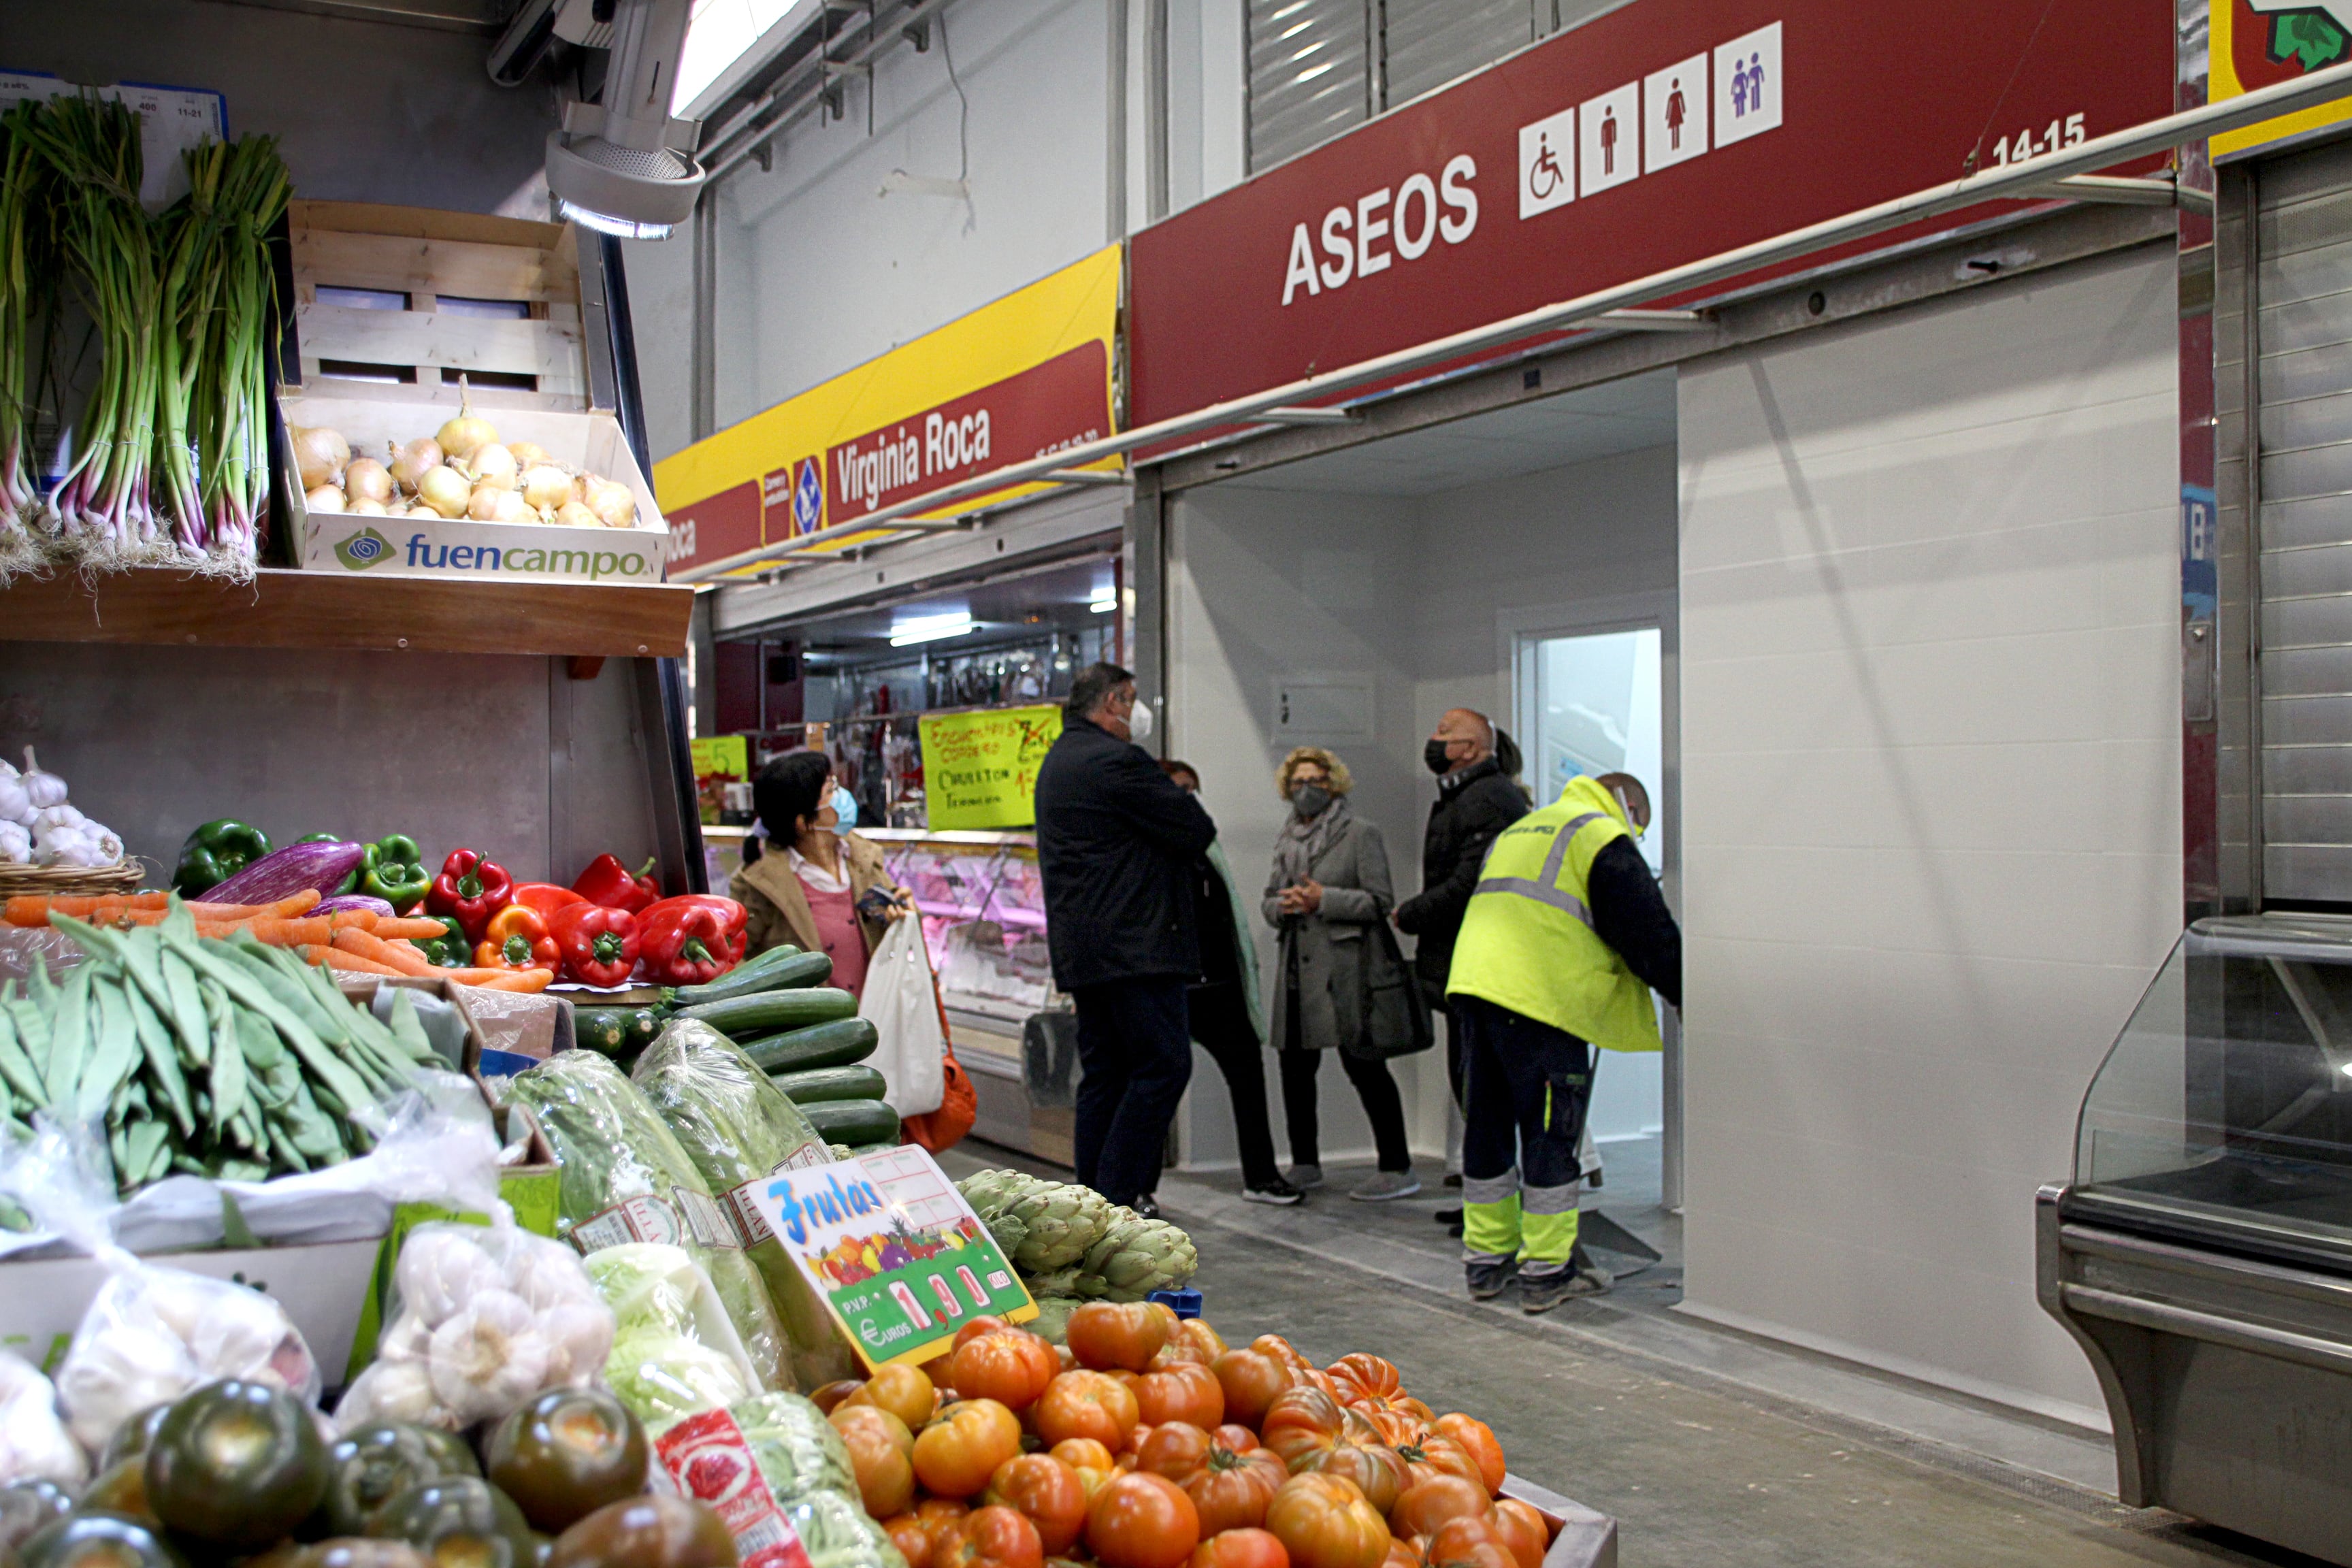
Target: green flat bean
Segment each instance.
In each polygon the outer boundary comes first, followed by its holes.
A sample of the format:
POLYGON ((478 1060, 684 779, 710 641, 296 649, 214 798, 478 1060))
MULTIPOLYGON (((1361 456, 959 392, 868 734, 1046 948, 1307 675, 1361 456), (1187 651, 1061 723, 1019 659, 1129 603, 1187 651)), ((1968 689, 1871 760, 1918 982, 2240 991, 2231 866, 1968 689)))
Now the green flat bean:
POLYGON ((190 1068, 204 1068, 209 1064, 213 1032, 194 973, 179 954, 163 948, 160 934, 155 937, 160 953, 160 966, 173 1003, 171 1012, 182 1050, 183 1064, 190 1068))
MULTIPOLYGON (((151 1079, 161 1091, 173 1121, 184 1135, 193 1135, 195 1125, 185 1080, 181 1072, 172 1032, 142 985, 126 988, 125 995, 151 1079)), ((158 989, 161 984, 159 964, 158 989)))
POLYGON ((71 1103, 86 1055, 92 1049, 89 999, 94 966, 82 963, 68 973, 65 984, 60 987, 53 1012, 51 1047, 43 1071, 47 1104, 61 1110, 71 1103))
POLYGON ((73 1113, 79 1120, 92 1120, 105 1111, 118 1092, 135 1074, 141 1053, 136 1028, 119 979, 110 975, 92 980, 91 995, 97 1005, 99 1026, 95 1033, 96 1046, 88 1058, 73 1096, 73 1113))
POLYGON ((20 1045, 15 1013, 7 1006, 0 1006, 0 1075, 15 1096, 28 1107, 37 1108, 45 1104, 44 1087, 35 1065, 20 1045))
POLYGON ((225 958, 216 958, 193 940, 182 947, 198 973, 212 973, 234 999, 265 1016, 319 1081, 331 1089, 345 1104, 355 1106, 369 1103, 372 1098, 364 1083, 337 1058, 304 1022, 278 1002, 250 972, 225 958))
POLYGON ((238 1039, 229 1000, 215 982, 195 982, 191 972, 191 984, 196 985, 214 1034, 214 1041, 210 1056, 211 1125, 216 1137, 234 1122, 247 1102, 247 1063, 238 1039))

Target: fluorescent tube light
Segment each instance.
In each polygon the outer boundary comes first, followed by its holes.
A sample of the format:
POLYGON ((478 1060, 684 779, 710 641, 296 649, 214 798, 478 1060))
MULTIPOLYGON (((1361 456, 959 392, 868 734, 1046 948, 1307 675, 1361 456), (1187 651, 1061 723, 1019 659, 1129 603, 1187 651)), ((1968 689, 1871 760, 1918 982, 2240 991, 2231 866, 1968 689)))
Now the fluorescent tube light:
POLYGON ((908 619, 895 626, 889 641, 892 647, 903 647, 969 634, 977 629, 977 625, 965 611, 908 619))

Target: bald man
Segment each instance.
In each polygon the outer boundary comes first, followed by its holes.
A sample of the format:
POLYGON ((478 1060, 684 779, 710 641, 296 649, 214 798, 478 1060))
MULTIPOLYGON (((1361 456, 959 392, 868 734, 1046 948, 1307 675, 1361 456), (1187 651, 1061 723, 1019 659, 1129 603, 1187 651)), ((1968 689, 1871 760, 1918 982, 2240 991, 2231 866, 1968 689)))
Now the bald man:
MULTIPOLYGON (((1496 760, 1497 732, 1487 716, 1469 709, 1453 709, 1444 714, 1424 746, 1424 763, 1438 778, 1438 797, 1431 810, 1424 836, 1421 892, 1401 904, 1393 915, 1399 929, 1418 938, 1414 965, 1434 1006, 1442 1009, 1455 940, 1477 879, 1479 868, 1496 837, 1528 812, 1529 801, 1496 760)), ((1449 1078, 1458 1104, 1463 1103, 1463 1058, 1458 1029, 1452 1026, 1449 1014, 1447 1049, 1449 1078)))

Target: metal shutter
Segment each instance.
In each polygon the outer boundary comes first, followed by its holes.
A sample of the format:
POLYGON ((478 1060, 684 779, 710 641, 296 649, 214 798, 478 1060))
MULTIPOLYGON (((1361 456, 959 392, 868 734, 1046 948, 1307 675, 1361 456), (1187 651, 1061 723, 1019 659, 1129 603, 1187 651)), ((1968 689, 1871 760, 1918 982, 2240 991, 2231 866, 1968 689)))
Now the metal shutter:
POLYGON ((1385 0, 1385 108, 1396 108, 1529 44, 1535 37, 1538 8, 1548 24, 1551 8, 1549 0, 1385 0))
POLYGON ((1251 0, 1248 10, 1249 161, 1252 173, 1262 171, 1323 142, 1368 119, 1371 95, 1367 0, 1251 0))
POLYGON ((2256 171, 2253 323, 2257 353, 2257 531, 2262 611, 2259 669, 2264 900, 2352 902, 2352 147, 2333 147, 2265 164, 2256 171))

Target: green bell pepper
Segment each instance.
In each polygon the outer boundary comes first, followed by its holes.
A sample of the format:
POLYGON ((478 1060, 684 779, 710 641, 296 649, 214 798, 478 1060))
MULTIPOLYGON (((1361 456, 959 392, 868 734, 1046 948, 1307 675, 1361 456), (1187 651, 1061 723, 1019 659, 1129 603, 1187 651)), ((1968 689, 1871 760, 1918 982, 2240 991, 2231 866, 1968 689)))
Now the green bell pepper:
POLYGON ((444 929, 444 935, 439 939, 423 940, 412 939, 429 963, 443 968, 463 968, 470 965, 472 948, 459 921, 454 917, 426 916, 437 920, 444 929))
POLYGON ((358 875, 360 893, 391 902, 396 913, 404 916, 424 901, 432 885, 432 873, 423 865, 420 846, 410 837, 394 834, 365 847, 358 875))
MULTIPOLYGON (((360 879, 360 868, 356 867, 337 884, 328 896, 342 896, 357 891, 360 879)), ((348 842, 341 835, 322 832, 305 836, 295 843, 331 842, 348 842)))
POLYGON ((174 889, 185 898, 195 899, 272 851, 268 837, 261 829, 230 819, 218 819, 195 827, 184 843, 173 879, 174 889))

